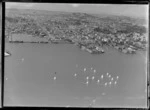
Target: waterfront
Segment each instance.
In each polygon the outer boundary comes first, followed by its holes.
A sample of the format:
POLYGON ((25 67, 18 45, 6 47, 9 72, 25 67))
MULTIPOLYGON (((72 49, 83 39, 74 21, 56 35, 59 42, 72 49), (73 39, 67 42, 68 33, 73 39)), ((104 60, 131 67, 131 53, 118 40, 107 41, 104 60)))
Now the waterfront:
POLYGON ((36 105, 43 106, 89 106, 92 102, 94 107, 99 107, 108 106, 106 107, 117 106, 125 107, 132 106, 130 107, 139 106, 146 106, 146 91, 145 93, 146 85, 146 53, 142 52, 137 52, 137 54, 131 55, 120 53, 116 50, 112 48, 106 49, 106 54, 97 55, 93 55, 81 50, 74 45, 70 44, 32 44, 28 43, 20 44, 16 44, 6 43, 6 49, 9 50, 12 55, 9 57, 5 58, 5 88, 4 105, 17 105, 38 106, 36 105), (96 81, 101 75, 105 75, 108 72, 115 80, 115 77, 119 76, 118 82, 115 86, 107 87, 102 85, 98 86, 96 82, 90 80, 87 86, 85 80, 87 76, 91 77, 93 73, 90 68, 96 69, 96 76, 95 74, 96 81), (77 75, 73 74, 77 73, 77 75), (51 74, 56 73, 57 74, 51 74))

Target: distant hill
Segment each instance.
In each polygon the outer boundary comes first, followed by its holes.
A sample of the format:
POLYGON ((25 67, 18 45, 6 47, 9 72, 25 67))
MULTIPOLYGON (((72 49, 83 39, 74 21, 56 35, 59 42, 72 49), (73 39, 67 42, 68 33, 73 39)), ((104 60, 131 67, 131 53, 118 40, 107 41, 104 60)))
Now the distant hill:
POLYGON ((91 14, 86 13, 72 12, 55 11, 40 10, 28 9, 18 9, 13 8, 9 9, 6 9, 6 14, 9 14, 9 16, 12 15, 22 14, 31 15, 36 15, 36 16, 40 15, 51 16, 71 16, 76 17, 74 16, 79 17, 81 17, 81 15, 85 17, 95 18, 96 20, 96 18, 105 21, 115 21, 122 20, 123 23, 123 21, 127 22, 131 22, 139 25, 145 25, 147 23, 145 18, 138 18, 126 16, 113 15, 103 14, 93 14, 89 13, 91 14))

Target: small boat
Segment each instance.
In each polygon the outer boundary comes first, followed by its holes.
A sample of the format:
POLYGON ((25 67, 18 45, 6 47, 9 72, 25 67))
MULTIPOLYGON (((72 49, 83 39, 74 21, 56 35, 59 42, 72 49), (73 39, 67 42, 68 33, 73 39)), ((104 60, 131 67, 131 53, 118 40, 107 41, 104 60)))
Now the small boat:
POLYGON ((9 53, 9 52, 5 52, 5 57, 12 55, 9 53))
POLYGON ((93 75, 92 79, 93 81, 95 77, 93 75))

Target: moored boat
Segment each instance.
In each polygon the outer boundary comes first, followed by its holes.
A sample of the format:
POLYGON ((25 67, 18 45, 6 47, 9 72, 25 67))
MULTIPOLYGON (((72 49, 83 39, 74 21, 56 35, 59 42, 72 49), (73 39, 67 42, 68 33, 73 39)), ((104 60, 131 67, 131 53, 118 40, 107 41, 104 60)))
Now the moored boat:
POLYGON ((5 57, 12 55, 8 52, 5 52, 4 56, 5 54, 5 57))

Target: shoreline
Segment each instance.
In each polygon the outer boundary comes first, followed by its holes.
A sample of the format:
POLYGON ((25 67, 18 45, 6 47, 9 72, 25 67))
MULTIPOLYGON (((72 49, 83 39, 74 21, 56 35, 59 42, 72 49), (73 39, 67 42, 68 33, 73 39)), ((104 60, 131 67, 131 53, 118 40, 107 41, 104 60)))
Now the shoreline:
MULTIPOLYGON (((104 54, 106 49, 107 49, 111 48, 116 50, 120 53, 125 54, 131 54, 132 55, 137 53, 138 52, 144 51, 145 53, 145 50, 136 50, 135 53, 130 53, 126 52, 128 53, 123 52, 120 50, 118 50, 118 49, 111 46, 108 46, 104 45, 103 47, 99 47, 101 48, 105 51, 103 52, 98 51, 100 52, 95 52, 94 54, 94 51, 90 49, 85 46, 84 45, 84 49, 81 48, 76 45, 75 44, 75 42, 73 45, 79 48, 81 51, 84 51, 89 53, 93 55, 96 54, 100 54, 98 55, 103 54, 104 54)), ((73 44, 71 43, 64 42, 62 43, 63 42, 58 43, 60 42, 55 43, 51 42, 45 42, 47 43, 43 42, 23 42, 25 41, 21 42, 17 41, 18 42, 11 41, 13 42, 8 41, 7 43, 14 44, 24 44, 28 43, 33 44, 51 44, 49 45, 54 44, 73 44)))
POLYGON ((9 41, 6 43, 18 44, 29 43, 33 44, 31 43, 36 44, 72 44, 74 43, 64 42, 39 42, 41 41, 38 42, 34 41, 36 42, 24 41, 9 41))
POLYGON ((53 36, 46 37, 42 37, 36 36, 38 37, 33 37, 32 35, 24 34, 13 34, 9 36, 7 36, 6 41, 6 42, 19 44, 22 43, 26 43, 43 44, 72 44, 76 46, 82 50, 83 51, 85 51, 91 54, 104 54, 105 52, 106 51, 102 48, 105 46, 111 47, 118 50, 118 52, 120 52, 126 54, 136 54, 137 51, 146 51, 147 49, 146 47, 146 49, 142 47, 138 47, 137 45, 137 47, 130 45, 123 45, 119 43, 118 43, 113 44, 115 43, 107 44, 111 42, 106 41, 102 41, 101 44, 93 43, 95 42, 87 44, 83 42, 80 43, 79 41, 74 42, 73 40, 69 39, 53 39, 52 40, 53 36))

